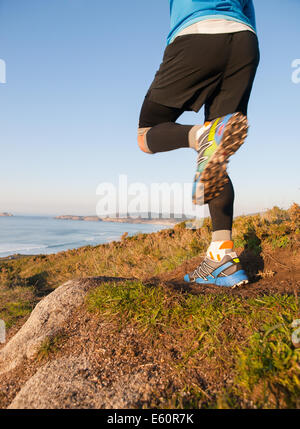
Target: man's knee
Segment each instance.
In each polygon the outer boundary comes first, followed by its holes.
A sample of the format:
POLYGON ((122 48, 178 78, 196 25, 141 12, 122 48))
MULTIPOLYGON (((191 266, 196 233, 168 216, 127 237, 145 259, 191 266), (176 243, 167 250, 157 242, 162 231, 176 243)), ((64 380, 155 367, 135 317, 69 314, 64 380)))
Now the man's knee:
POLYGON ((147 134, 151 127, 149 128, 139 128, 138 131, 138 144, 140 149, 144 152, 148 154, 154 154, 150 150, 147 143, 147 134))

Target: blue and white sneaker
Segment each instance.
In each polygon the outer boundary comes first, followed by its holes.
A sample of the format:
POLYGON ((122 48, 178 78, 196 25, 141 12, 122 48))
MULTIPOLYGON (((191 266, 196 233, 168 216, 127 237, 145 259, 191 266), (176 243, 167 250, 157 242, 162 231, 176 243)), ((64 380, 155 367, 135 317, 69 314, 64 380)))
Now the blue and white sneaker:
POLYGON ((241 265, 240 261, 236 254, 226 255, 220 262, 214 261, 207 257, 205 258, 197 269, 191 273, 186 275, 183 279, 187 282, 195 283, 203 285, 212 285, 233 288, 245 285, 249 283, 249 280, 241 265))
POLYGON ((233 113, 204 124, 197 132, 195 136, 198 155, 197 160, 197 168, 194 180, 192 195, 193 204, 200 205, 206 204, 212 199, 218 196, 228 181, 227 170, 228 159, 239 149, 246 139, 248 130, 248 122, 246 116, 240 113, 233 113))

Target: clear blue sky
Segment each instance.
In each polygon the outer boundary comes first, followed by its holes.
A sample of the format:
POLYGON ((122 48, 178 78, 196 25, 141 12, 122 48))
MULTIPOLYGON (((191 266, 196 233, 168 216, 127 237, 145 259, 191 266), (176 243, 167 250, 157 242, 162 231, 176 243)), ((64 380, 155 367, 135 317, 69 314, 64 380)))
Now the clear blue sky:
MULTIPOLYGON (((88 214, 95 213, 97 185, 102 182, 117 182, 119 174, 127 174, 131 182, 188 182, 193 179, 195 164, 195 153, 188 149, 148 157, 137 149, 136 132, 140 107, 147 89, 161 61, 169 26, 169 2, 165 0, 113 0, 0 0, 0 56, 7 64, 7 84, 0 84, 0 146, 0 211, 11 211, 17 213, 65 213, 88 214)), ((300 130, 300 85, 292 82, 292 61, 300 57, 300 0, 254 0, 260 41, 261 61, 250 104, 249 115, 251 130, 247 143, 231 160, 230 173, 236 189, 236 213, 250 213, 276 205, 286 207, 300 199, 300 130)), ((201 123, 203 117, 202 110, 199 114, 187 113, 179 120, 183 123, 201 123)))

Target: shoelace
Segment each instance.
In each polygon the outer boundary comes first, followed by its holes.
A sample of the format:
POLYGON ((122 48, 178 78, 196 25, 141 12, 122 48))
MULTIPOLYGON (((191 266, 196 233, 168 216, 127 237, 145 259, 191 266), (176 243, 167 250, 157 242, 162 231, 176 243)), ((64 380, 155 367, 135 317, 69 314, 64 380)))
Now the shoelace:
POLYGON ((212 267, 208 265, 204 260, 200 265, 193 273, 193 277, 202 277, 200 278, 205 279, 208 278, 206 277, 210 275, 213 277, 211 273, 212 271, 212 267))

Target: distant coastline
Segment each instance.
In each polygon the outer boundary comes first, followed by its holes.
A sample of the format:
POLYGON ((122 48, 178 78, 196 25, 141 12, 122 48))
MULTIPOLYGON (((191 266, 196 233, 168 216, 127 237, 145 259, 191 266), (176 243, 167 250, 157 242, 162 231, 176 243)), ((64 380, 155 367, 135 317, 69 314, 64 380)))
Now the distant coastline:
POLYGON ((58 220, 53 218, 58 214, 43 216, 34 216, 18 215, 14 213, 14 217, 0 218, 0 267, 3 258, 14 258, 18 255, 26 256, 31 255, 44 255, 61 253, 87 246, 96 246, 121 240, 121 238, 126 233, 130 236, 141 234, 151 234, 160 230, 173 228, 175 227, 168 224, 163 225, 159 224, 142 223, 138 224, 128 223, 114 223, 86 221, 58 220))
POLYGON ((79 221, 77 220, 84 221, 101 221, 101 219, 96 216, 86 216, 68 215, 63 215, 61 216, 56 216, 55 219, 68 220, 74 220, 79 221))
POLYGON ((64 220, 86 221, 103 222, 127 223, 136 224, 148 224, 167 225, 171 226, 183 221, 188 220, 185 218, 177 219, 173 217, 169 218, 145 218, 137 217, 139 218, 125 217, 124 218, 118 217, 112 217, 100 218, 96 216, 88 216, 66 215, 56 216, 55 219, 64 220))
POLYGON ((5 212, 1 212, 3 213, 0 213, 0 217, 12 217, 13 215, 13 214, 5 212))

